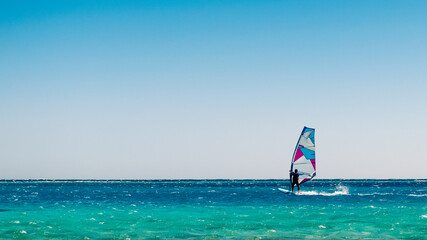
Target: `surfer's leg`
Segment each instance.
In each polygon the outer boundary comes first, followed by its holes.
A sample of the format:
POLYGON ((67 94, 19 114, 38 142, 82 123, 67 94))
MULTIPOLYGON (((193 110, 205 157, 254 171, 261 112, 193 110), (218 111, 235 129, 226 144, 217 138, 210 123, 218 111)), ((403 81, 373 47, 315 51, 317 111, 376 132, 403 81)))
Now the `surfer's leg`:
POLYGON ((292 193, 294 188, 294 183, 292 183, 292 193))
POLYGON ((299 183, 296 183, 298 190, 299 192, 300 190, 300 188, 299 183))

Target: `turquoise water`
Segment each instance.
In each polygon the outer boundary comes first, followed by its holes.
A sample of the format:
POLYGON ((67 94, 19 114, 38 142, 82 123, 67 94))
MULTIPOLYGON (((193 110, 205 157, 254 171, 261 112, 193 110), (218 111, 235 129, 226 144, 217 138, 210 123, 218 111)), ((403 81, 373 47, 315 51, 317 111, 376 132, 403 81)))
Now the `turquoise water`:
POLYGON ((0 181, 0 239, 250 239, 394 239, 427 239, 427 180, 314 180, 303 185, 300 193, 296 195, 286 195, 276 189, 287 185, 287 181, 271 180, 196 180, 176 181, 0 181))

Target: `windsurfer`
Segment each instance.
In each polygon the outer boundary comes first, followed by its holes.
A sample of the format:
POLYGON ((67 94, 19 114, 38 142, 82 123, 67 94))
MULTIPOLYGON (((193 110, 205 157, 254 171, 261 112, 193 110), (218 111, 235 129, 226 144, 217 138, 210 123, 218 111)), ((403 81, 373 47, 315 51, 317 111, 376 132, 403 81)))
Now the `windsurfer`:
POLYGON ((298 173, 298 171, 296 168, 294 172, 291 172, 290 176, 292 184, 292 193, 294 189, 294 185, 297 185, 298 191, 300 190, 299 183, 298 179, 300 175, 304 175, 302 173, 298 173))

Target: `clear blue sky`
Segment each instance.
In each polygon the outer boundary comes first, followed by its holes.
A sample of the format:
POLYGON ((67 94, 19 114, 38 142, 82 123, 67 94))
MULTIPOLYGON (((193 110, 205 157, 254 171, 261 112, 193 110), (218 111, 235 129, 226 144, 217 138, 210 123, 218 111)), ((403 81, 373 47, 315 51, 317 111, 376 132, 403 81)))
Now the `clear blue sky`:
POLYGON ((295 144, 303 125, 316 128, 318 178, 426 178, 427 160, 423 148, 427 131, 427 1, 421 1, 193 1, 0 1, 0 178, 286 178, 295 144))

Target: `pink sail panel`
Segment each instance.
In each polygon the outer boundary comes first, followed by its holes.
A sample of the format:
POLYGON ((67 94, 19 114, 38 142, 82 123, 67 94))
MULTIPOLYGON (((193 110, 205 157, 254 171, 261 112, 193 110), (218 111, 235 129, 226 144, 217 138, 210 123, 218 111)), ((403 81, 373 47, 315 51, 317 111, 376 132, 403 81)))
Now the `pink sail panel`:
POLYGON ((315 160, 316 159, 310 159, 310 160, 312 164, 314 169, 316 169, 315 160))
POLYGON ((311 180, 311 178, 307 178, 303 179, 300 183, 301 184, 307 181, 311 180))
POLYGON ((298 160, 302 155, 303 157, 303 154, 301 150, 299 149, 301 148, 297 148, 294 159, 294 162, 298 160))

